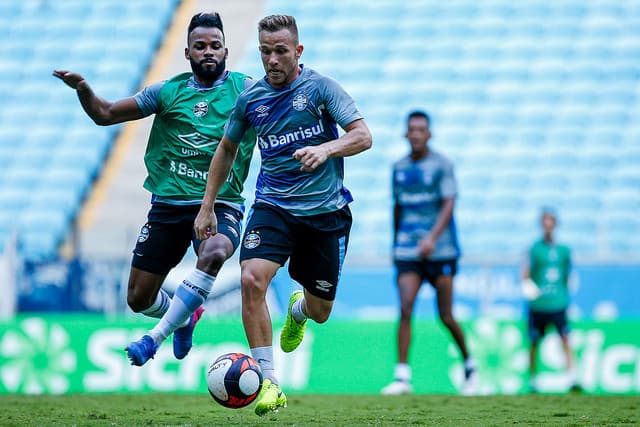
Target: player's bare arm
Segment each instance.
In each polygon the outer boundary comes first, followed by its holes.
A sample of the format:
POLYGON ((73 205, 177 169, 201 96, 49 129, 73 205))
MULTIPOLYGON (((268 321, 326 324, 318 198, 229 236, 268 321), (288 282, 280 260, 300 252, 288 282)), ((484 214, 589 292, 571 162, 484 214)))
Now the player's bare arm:
POLYGON ((214 206, 216 198, 222 186, 226 180, 229 174, 237 153, 238 145, 226 137, 223 137, 218 146, 210 164, 205 194, 198 214, 194 222, 194 229, 198 239, 203 240, 217 233, 217 220, 214 211, 214 206))
POLYGON ((306 147, 299 149, 294 152, 293 157, 302 164, 301 171, 306 172, 311 172, 321 165, 330 157, 343 157, 355 155, 372 147, 372 137, 368 127, 362 118, 351 123, 344 128, 346 133, 339 138, 319 145, 306 147))
POLYGON ((54 70, 53 75, 61 80, 70 87, 76 91, 81 104, 88 116, 98 125, 105 126, 142 118, 143 114, 134 98, 130 97, 119 100, 114 102, 110 102, 96 95, 82 75, 66 70, 54 70))
POLYGON ((448 225, 452 217, 454 208, 455 200, 454 198, 447 198, 443 200, 443 204, 435 224, 428 235, 421 240, 419 247, 420 255, 426 258, 430 256, 440 235, 448 225))

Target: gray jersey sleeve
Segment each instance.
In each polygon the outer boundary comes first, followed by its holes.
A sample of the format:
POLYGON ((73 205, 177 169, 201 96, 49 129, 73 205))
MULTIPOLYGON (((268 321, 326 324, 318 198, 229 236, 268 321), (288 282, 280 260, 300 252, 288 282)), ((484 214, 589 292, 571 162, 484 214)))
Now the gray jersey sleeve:
POLYGON ((442 176, 440 182, 440 193, 443 198, 451 198, 456 196, 457 192, 457 185, 456 180, 454 175, 453 164, 449 161, 445 159, 442 163, 442 176))
POLYGON ((146 117, 152 114, 155 114, 159 112, 159 97, 160 91, 163 86, 165 82, 164 81, 158 82, 145 87, 133 97, 137 103, 144 117, 146 117))
POLYGON ((356 105, 352 97, 342 88, 338 82, 328 77, 324 76, 322 82, 322 97, 328 112, 335 121, 339 125, 343 128, 356 120, 363 118, 356 105))
MULTIPOLYGON (((229 116, 229 118, 225 126, 224 135, 234 143, 239 143, 242 139, 245 133, 250 126, 250 124, 245 115, 246 101, 244 96, 240 95, 237 99, 235 104, 229 116)), ((247 87, 245 79, 245 88, 247 87)))

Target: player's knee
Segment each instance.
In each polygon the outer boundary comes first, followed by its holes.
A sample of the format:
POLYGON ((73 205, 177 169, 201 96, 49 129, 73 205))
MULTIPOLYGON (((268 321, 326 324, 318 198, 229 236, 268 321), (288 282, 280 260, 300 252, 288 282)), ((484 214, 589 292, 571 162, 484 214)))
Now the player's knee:
POLYGON ((401 320, 410 320, 412 316, 413 306, 412 304, 404 303, 402 303, 400 309, 400 314, 401 320))
POLYGON ((127 296, 127 303, 132 311, 137 313, 142 311, 146 309, 151 306, 153 302, 149 300, 146 296, 138 294, 134 292, 129 292, 127 296))
POLYGON ((241 279, 242 293, 243 300, 253 300, 257 298, 264 298, 266 293, 266 286, 260 278, 251 271, 243 271, 241 275, 241 279))
POLYGON ((228 259, 228 255, 226 249, 219 247, 215 247, 217 248, 212 248, 203 250, 198 258, 198 267, 203 271, 209 274, 214 276, 218 273, 224 262, 228 259))

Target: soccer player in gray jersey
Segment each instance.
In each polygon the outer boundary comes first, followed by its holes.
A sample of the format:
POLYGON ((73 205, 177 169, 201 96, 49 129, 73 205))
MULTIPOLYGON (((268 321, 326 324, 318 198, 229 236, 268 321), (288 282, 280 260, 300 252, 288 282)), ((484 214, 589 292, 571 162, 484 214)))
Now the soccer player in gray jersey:
POLYGON ((194 226, 198 237, 203 239, 216 233, 216 218, 212 210, 213 202, 228 173, 242 136, 249 129, 256 129, 261 157, 261 169, 257 180, 255 202, 250 212, 241 248, 242 318, 252 355, 259 363, 265 378, 255 409, 256 414, 264 415, 286 405, 287 400, 278 383, 273 364, 272 326, 265 298, 268 286, 279 268, 289 261, 289 274, 305 289, 293 293, 290 298, 285 324, 279 341, 284 352, 292 352, 302 341, 307 317, 321 324, 329 318, 346 250, 352 218, 347 204, 353 199, 343 184, 343 157, 358 154, 372 145, 371 134, 353 100, 335 81, 298 63, 304 47, 299 44, 297 24, 293 16, 273 15, 264 18, 258 23, 259 47, 266 76, 239 96, 232 112, 223 138, 210 166, 206 193, 194 226), (346 132, 338 137, 337 124, 346 132))
POLYGON ((154 356, 160 344, 173 332, 173 351, 176 358, 183 359, 191 349, 193 328, 203 312, 202 304, 211 290, 218 271, 239 245, 244 206, 242 191, 255 143, 255 134, 248 133, 242 141, 233 171, 215 203, 215 210, 221 223, 219 235, 204 242, 196 239, 193 226, 205 190, 207 170, 218 142, 222 137, 224 125, 239 93, 253 82, 244 74, 226 70, 225 63, 228 56, 221 19, 218 13, 200 13, 193 16, 188 26, 185 58, 191 65, 192 72, 179 74, 168 80, 150 85, 134 96, 111 102, 96 95, 82 75, 70 71, 55 70, 53 74, 75 90, 84 110, 98 125, 109 125, 138 119, 155 114, 145 156, 148 175, 143 186, 153 194, 147 222, 142 228, 134 249, 128 284, 127 303, 132 310, 160 320, 156 326, 139 340, 131 343, 125 349, 132 364, 140 366, 154 356), (161 287, 169 271, 179 263, 187 251, 190 243, 198 255, 196 267, 178 287, 173 298, 161 287))
POLYGON ((413 111, 408 116, 406 137, 410 144, 410 153, 395 163, 393 168, 394 232, 394 259, 397 272, 397 283, 400 300, 400 317, 397 335, 397 361, 393 380, 381 393, 391 395, 412 393, 411 370, 407 360, 411 337, 411 321, 414 304, 422 283, 426 280, 435 288, 440 319, 449 330, 461 352, 464 362, 464 380, 462 392, 466 394, 472 391, 475 374, 475 367, 467 349, 463 333, 452 312, 453 278, 456 272, 459 250, 453 213, 457 187, 452 164, 446 157, 430 148, 428 142, 431 136, 429 115, 422 111, 413 111))

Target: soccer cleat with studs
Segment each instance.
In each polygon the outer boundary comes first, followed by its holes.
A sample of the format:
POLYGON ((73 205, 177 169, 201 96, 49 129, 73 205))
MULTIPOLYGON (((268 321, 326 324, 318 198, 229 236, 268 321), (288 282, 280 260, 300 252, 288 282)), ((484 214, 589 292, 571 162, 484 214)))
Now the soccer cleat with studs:
POLYGON ((152 337, 148 335, 144 335, 142 338, 129 344, 125 349, 128 357, 132 365, 139 366, 143 366, 149 359, 153 359, 159 346, 152 337))
POLYGON ((279 408, 287 408, 287 400, 286 396, 279 385, 273 383, 268 379, 264 379, 261 390, 256 400, 255 413, 259 416, 263 416, 269 413, 277 413, 279 408))
POLYGON ((280 336, 280 345, 282 350, 288 353, 293 351, 299 346, 303 339, 307 321, 306 319, 299 323, 292 316, 291 311, 293 304, 304 297, 303 291, 296 291, 291 294, 289 302, 286 320, 280 336))

